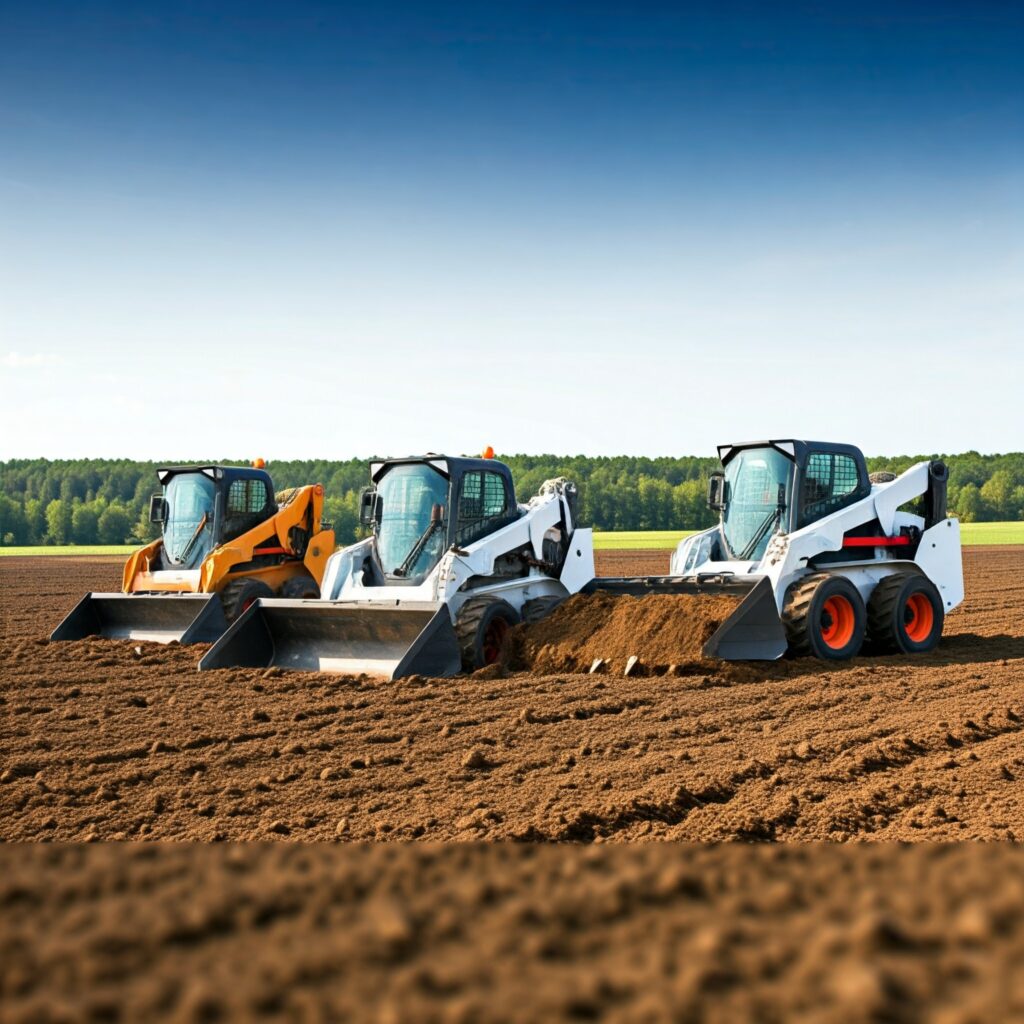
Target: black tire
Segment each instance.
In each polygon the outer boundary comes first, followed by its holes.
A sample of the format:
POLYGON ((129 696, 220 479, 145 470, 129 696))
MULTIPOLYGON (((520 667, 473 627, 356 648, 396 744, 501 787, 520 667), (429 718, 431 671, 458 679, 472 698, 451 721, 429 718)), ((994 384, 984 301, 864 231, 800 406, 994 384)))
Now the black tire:
POLYGON ((791 653, 796 656, 812 656, 825 660, 846 660, 858 654, 865 639, 867 614, 862 600, 855 586, 845 577, 821 572, 801 580, 791 586, 786 595, 782 617, 791 653))
POLYGON ((230 582, 220 592, 221 600, 226 619, 229 623, 234 621, 258 599, 263 598, 271 598, 275 595, 268 585, 259 580, 251 578, 245 578, 230 582))
POLYGON ((878 583, 868 602, 868 634, 871 645, 876 651, 894 653, 924 653, 935 648, 942 634, 944 623, 944 608, 938 589, 927 577, 914 573, 898 573, 887 577, 878 583))
POLYGON ((317 599, 320 595, 320 591, 315 581, 311 577, 304 575, 289 578, 280 588, 280 597, 290 599, 317 599))
POLYGON ((562 603, 563 598, 556 596, 544 596, 524 602, 522 612, 522 622, 527 625, 536 623, 547 617, 556 607, 562 603))
POLYGON ((505 640, 510 629, 519 622, 519 615, 512 606, 500 598, 481 597, 468 600, 460 609, 455 626, 456 633, 461 651, 463 668, 467 671, 472 671, 500 661, 505 640))

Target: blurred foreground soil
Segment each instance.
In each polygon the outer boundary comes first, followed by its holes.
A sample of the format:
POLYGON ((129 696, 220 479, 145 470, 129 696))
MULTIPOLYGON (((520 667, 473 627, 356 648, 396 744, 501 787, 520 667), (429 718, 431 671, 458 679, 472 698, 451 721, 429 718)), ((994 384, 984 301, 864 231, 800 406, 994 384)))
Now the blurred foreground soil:
POLYGON ((7 846, 0 849, 0 1016, 6 1021, 195 1021, 283 1019, 305 1021, 698 1021, 713 1024, 790 1021, 979 1023, 1024 1020, 1024 851, 1012 844, 745 845, 655 844, 585 847, 558 844, 128 844, 7 846))

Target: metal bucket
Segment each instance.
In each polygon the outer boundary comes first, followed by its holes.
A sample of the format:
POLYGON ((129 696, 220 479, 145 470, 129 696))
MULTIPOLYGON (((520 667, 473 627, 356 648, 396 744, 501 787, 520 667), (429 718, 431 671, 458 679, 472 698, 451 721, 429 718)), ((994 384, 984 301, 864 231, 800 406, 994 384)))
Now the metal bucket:
POLYGON ((183 644, 214 642, 228 627, 219 594, 156 594, 88 593, 62 621, 49 637, 54 641, 71 641, 94 635, 110 638, 166 643, 175 642, 183 644))
POLYGON ((237 620, 199 662, 199 670, 233 667, 277 667, 296 670, 349 674, 365 673, 392 679, 414 674, 445 678, 461 671, 461 654, 447 606, 420 602, 353 603, 322 600, 260 599, 237 620))
POLYGON ((584 593, 603 591, 639 596, 651 594, 680 594, 735 597, 740 599, 738 605, 704 645, 702 651, 704 655, 730 661, 747 660, 776 660, 786 653, 787 639, 778 611, 770 580, 766 576, 742 577, 724 575, 709 577, 647 577, 625 578, 597 577, 583 588, 584 593))

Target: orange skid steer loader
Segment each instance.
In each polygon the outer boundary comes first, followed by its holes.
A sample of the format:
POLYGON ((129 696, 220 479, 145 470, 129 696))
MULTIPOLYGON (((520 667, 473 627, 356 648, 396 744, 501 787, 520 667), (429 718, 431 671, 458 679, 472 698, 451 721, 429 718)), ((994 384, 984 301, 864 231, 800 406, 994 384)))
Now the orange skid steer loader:
POLYGON ((208 465, 160 468, 157 474, 163 490, 151 499, 150 520, 161 527, 161 537, 131 554, 123 570, 122 593, 88 593, 51 634, 51 641, 77 640, 90 635, 157 642, 202 643, 215 641, 234 619, 260 598, 279 597, 296 599, 317 598, 325 566, 335 547, 334 531, 321 522, 324 498, 321 484, 302 486, 275 495, 271 479, 260 459, 249 468, 208 465))

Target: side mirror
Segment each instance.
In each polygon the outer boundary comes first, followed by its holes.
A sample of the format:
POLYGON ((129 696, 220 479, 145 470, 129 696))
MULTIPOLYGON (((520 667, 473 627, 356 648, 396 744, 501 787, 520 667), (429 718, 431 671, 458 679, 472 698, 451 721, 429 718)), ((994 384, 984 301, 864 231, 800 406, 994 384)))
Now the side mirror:
POLYGON ((382 504, 379 494, 372 488, 362 490, 360 497, 360 525, 365 526, 372 526, 379 521, 382 504))
POLYGON ((707 496, 707 507, 713 511, 722 512, 727 506, 727 484, 723 472, 717 471, 709 476, 707 496))
POLYGON ((155 494, 151 496, 149 518, 151 523, 158 524, 163 524, 167 518, 167 503, 162 494, 155 494))

